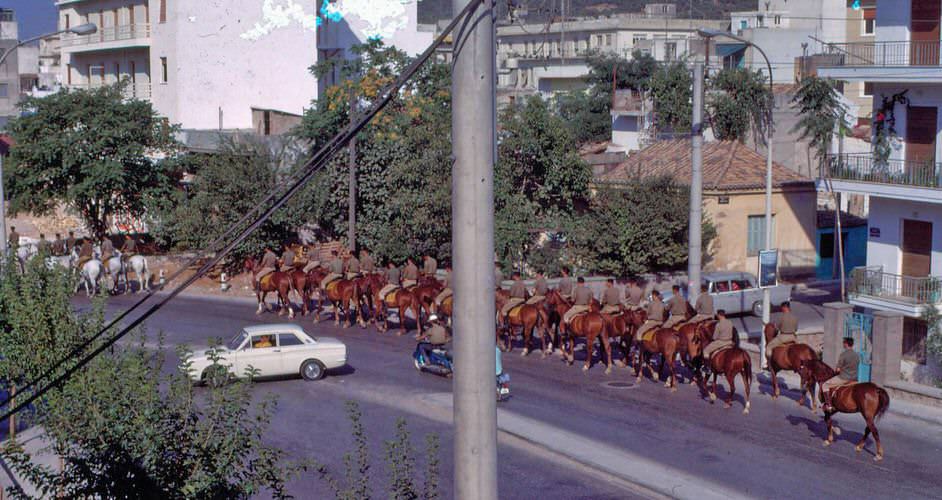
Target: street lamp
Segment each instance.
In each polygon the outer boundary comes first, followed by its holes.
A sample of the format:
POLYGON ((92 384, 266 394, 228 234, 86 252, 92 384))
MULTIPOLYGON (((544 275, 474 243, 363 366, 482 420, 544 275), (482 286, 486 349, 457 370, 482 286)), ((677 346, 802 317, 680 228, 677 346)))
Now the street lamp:
MULTIPOLYGON (((771 120, 766 128, 767 160, 765 195, 765 250, 770 251, 772 244, 772 125, 771 120)), ((768 69, 770 96, 773 96, 772 106, 774 110, 774 98, 772 69, 769 59, 761 48, 750 41, 731 33, 713 29, 700 28, 697 31, 700 36, 707 39, 718 37, 726 37, 740 42, 757 50, 765 60, 768 69)), ((770 290, 767 286, 763 290, 762 315, 762 322, 767 325, 770 321, 770 290)), ((765 345, 765 336, 760 334, 760 363, 762 368, 766 368, 765 345)))
MULTIPOLYGON (((98 29, 96 25, 92 23, 87 23, 67 29, 34 37, 20 42, 6 50, 0 56, 0 68, 12 52, 21 46, 42 39, 65 33, 73 33, 77 35, 87 35, 94 34, 98 29)), ((5 255, 7 248, 7 236, 5 224, 5 199, 3 185, 3 158, 0 154, 0 255, 5 255)))

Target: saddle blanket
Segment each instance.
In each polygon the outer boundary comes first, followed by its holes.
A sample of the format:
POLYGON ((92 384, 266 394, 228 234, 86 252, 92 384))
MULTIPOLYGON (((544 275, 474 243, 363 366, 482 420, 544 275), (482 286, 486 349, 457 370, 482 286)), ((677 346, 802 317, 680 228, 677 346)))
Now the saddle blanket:
POLYGON ((325 290, 329 293, 333 292, 337 287, 339 284, 340 279, 332 281, 325 286, 325 290))
POLYGON ((510 309, 508 313, 508 320, 515 321, 519 319, 520 312, 525 304, 526 303, 522 303, 510 309))
POLYGON ((268 288, 271 286, 271 282, 273 275, 271 274, 267 274, 261 278, 260 283, 259 281, 260 288, 268 288))
POLYGON ((642 335, 642 341, 646 342, 653 341, 656 333, 659 327, 657 327, 649 330, 642 335))

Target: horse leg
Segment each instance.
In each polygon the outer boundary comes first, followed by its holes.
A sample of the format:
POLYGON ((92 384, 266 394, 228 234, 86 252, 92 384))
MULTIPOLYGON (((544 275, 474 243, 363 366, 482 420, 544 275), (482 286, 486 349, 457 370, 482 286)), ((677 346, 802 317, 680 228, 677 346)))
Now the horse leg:
POLYGON ((258 306, 256 313, 256 315, 258 315, 262 314, 264 307, 265 293, 261 291, 257 291, 256 294, 258 306))
POLYGON ((520 355, 524 357, 528 355, 534 326, 533 324, 526 324, 526 321, 523 326, 523 342, 524 344, 522 354, 520 355))
POLYGON ((400 332, 396 335, 400 336, 404 335, 407 331, 405 325, 405 306, 400 305, 398 308, 398 316, 400 327, 400 332))
POLYGON ((585 362, 583 368, 583 372, 587 372, 591 368, 592 360, 595 348, 595 342, 597 334, 590 333, 586 336, 585 347, 586 357, 585 362))
POLYGON ((832 444, 834 439, 834 436, 832 420, 831 418, 832 414, 829 410, 824 412, 824 417, 827 427, 827 433, 826 438, 823 443, 823 446, 828 446, 832 444))
POLYGON ((290 288, 284 291, 283 296, 283 301, 285 302, 288 312, 289 319, 294 319, 295 313, 293 305, 290 299, 290 288))
POLYGON ((872 419, 865 416, 866 424, 865 430, 863 435, 859 442, 855 446, 855 451, 859 453, 862 451, 871 432, 872 419))
POLYGON ((745 406, 742 414, 749 414, 751 406, 750 398, 751 378, 751 373, 746 374, 748 373, 744 370, 741 374, 743 381, 745 396, 745 406))
POLYGON ((663 362, 668 365, 669 376, 668 385, 673 393, 677 391, 676 381, 675 362, 675 357, 676 353, 670 353, 670 355, 665 354, 664 357, 663 362))
POLYGON ((604 374, 608 375, 612 373, 612 346, 607 334, 608 333, 603 332, 602 337, 602 343, 606 353, 607 361, 607 367, 604 374))
POLYGON ((717 398, 716 394, 717 390, 717 378, 718 374, 716 370, 713 370, 712 377, 712 387, 709 395, 711 404, 714 404, 717 398))
MULTIPOLYGON (((780 394, 780 390, 777 379, 777 372, 774 363, 770 361, 768 365, 771 375, 772 381, 772 393, 771 398, 774 400, 778 398, 780 394)), ((803 403, 804 394, 802 394, 802 400, 799 400, 799 406, 803 403)))
POLYGON ((880 461, 883 459, 884 453, 883 449, 875 423, 873 417, 872 417, 867 420, 867 427, 873 435, 876 445, 876 453, 873 461, 880 461))
POLYGON ((732 401, 734 396, 735 390, 735 374, 730 369, 730 373, 727 373, 726 376, 728 383, 729 387, 727 396, 725 400, 725 408, 729 409, 732 405, 732 401))

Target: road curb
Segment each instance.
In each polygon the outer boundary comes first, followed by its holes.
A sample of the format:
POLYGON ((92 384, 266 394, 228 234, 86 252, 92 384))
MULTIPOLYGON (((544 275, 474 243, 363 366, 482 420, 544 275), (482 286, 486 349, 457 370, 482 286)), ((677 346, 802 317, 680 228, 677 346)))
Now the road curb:
MULTIPOLYGON (((557 454, 582 465, 614 476, 623 481, 671 498, 704 500, 709 499, 745 499, 749 496, 707 479, 695 476, 676 468, 647 458, 626 450, 552 426, 541 421, 525 417, 503 408, 498 408, 497 413, 498 430, 545 450, 557 454)), ((420 397, 429 405, 452 408, 451 394, 437 393, 420 397)))

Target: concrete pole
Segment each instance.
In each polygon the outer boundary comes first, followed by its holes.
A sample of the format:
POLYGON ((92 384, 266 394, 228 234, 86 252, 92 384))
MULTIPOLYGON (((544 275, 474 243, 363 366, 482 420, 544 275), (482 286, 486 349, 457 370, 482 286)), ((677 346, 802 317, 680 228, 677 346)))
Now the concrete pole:
MULTIPOLYGON (((772 225, 773 221, 772 214, 772 134, 771 122, 767 128, 767 160, 765 204, 765 249, 769 251, 772 247, 773 230, 772 225)), ((762 321, 763 325, 770 323, 771 301, 770 295, 771 291, 769 287, 764 287, 763 292, 762 315, 762 321)), ((766 344, 765 335, 760 335, 760 367, 764 370, 767 366, 767 359, 765 355, 766 344)))
MULTIPOLYGON (((495 126, 496 87, 493 0, 486 0, 478 8, 471 11, 470 20, 455 37, 452 88, 453 127, 452 134, 454 157, 453 176, 452 242, 454 281, 454 380, 455 466, 454 475, 455 497, 461 500, 497 499, 497 446, 494 320, 495 316, 493 179, 496 141, 495 126)), ((471 0, 452 0, 453 12, 461 12, 471 0)))
POLYGON ((692 131, 692 174, 691 181, 689 217, 688 295, 688 299, 692 302, 696 301, 700 290, 702 255, 702 155, 703 138, 702 134, 704 67, 702 63, 696 62, 693 68, 693 108, 692 131))
POLYGON ((6 214, 5 209, 5 199, 3 185, 3 156, 0 154, 0 258, 5 258, 7 247, 7 237, 5 221, 6 214))
MULTIPOLYGON (((356 250, 356 200, 357 192, 356 169, 356 136, 352 136, 348 144, 349 157, 348 162, 348 235, 348 247, 351 254, 354 254, 356 250)), ((355 120, 356 111, 356 95, 354 86, 351 84, 349 96, 349 111, 351 123, 355 120)))

